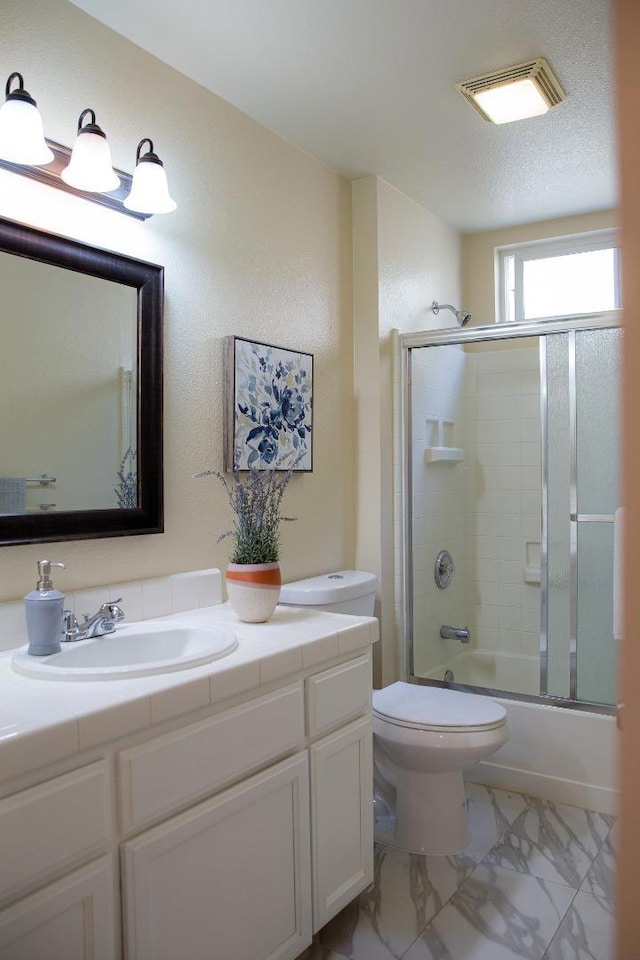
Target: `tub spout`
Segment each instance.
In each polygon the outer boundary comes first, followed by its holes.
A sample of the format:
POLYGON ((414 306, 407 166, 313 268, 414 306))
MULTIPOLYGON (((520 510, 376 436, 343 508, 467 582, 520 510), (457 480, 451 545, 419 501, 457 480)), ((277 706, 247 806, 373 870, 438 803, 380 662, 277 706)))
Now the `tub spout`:
POLYGON ((440 629, 440 638, 445 639, 457 639, 464 643, 470 643, 470 632, 467 627, 461 628, 457 628, 443 624, 440 629))

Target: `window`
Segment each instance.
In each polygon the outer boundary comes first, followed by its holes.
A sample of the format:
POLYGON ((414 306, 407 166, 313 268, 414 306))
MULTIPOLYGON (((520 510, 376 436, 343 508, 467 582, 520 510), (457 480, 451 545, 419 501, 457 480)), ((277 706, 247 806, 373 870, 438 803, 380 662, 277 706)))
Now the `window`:
POLYGON ((615 230, 606 230, 496 249, 500 300, 498 314, 499 321, 510 322, 560 316, 597 313, 620 308, 620 275, 618 239, 615 230))

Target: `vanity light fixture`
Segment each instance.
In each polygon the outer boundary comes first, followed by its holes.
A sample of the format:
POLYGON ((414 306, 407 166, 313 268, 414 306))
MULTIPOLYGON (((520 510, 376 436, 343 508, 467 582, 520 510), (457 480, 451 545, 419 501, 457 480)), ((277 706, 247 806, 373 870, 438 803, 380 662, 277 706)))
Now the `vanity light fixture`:
POLYGON ((144 138, 139 142, 136 153, 136 164, 130 193, 123 202, 125 207, 130 210, 150 214, 158 214, 172 212, 178 207, 170 195, 165 171, 161 160, 155 152, 152 140, 148 138, 144 138), (146 152, 142 153, 144 144, 149 144, 146 152))
POLYGON ((501 124, 541 115, 565 100, 566 96, 545 58, 539 58, 459 83, 455 85, 459 91, 483 118, 495 124, 501 124))
POLYGON ((0 158, 14 163, 36 165, 47 164, 55 158, 45 141, 42 121, 36 102, 25 89, 22 74, 13 71, 6 82, 6 99, 0 110, 0 158), (11 86, 17 80, 17 85, 12 91, 11 86))
POLYGON ((177 205, 169 193, 166 175, 161 161, 154 151, 153 143, 148 137, 140 141, 137 147, 135 176, 113 167, 110 150, 105 134, 97 124, 94 110, 87 108, 79 115, 77 135, 73 150, 45 137, 41 118, 35 101, 25 89, 22 74, 13 71, 6 82, 6 102, 0 108, 0 167, 117 211, 140 221, 158 213, 167 213, 176 209, 177 205))
POLYGON ((113 169, 110 150, 105 134, 96 123, 95 111, 86 108, 79 116, 78 123, 77 136, 69 164, 61 173, 62 179, 69 185, 83 191, 100 193, 114 190, 120 185, 120 181, 113 169), (90 116, 90 122, 85 122, 86 116, 90 116))

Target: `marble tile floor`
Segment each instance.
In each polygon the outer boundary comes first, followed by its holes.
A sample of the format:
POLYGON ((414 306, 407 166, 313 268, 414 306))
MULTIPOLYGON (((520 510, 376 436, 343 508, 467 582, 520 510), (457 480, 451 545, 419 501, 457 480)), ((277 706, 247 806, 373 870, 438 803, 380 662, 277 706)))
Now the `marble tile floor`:
POLYGON ((376 844, 374 884, 321 930, 300 960, 517 960, 613 960, 615 844, 614 818, 574 807, 475 784, 467 784, 470 845, 459 855, 444 857, 409 854, 376 844))

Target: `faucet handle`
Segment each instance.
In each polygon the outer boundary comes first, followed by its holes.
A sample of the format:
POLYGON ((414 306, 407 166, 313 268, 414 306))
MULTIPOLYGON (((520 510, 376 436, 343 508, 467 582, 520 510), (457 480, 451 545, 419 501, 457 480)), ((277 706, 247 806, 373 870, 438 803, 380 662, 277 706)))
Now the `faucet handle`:
POLYGON ((66 641, 71 641, 76 639, 80 632, 77 618, 72 610, 64 610, 63 615, 61 631, 62 639, 66 641))
POLYGON ((115 623, 121 622, 125 617, 125 613, 119 605, 122 601, 122 597, 114 601, 106 601, 102 606, 100 610, 110 617, 111 620, 115 623))

